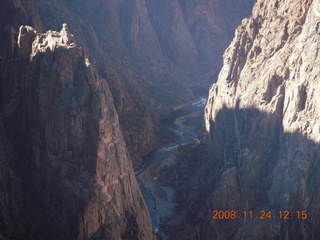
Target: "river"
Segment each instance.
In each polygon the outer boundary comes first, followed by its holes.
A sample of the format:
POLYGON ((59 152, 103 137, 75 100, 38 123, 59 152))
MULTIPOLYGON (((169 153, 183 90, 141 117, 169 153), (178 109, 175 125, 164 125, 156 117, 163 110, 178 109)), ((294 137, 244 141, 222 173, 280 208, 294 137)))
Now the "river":
MULTIPOLYGON (((174 123, 177 118, 199 111, 204 109, 207 99, 203 97, 200 97, 195 100, 189 104, 178 109, 173 111, 167 118, 161 121, 161 125, 172 131, 180 136, 179 142, 174 145, 157 149, 153 151, 145 158, 143 163, 135 170, 135 174, 138 180, 139 185, 142 193, 147 205, 151 218, 154 232, 161 236, 161 238, 165 240, 169 238, 163 232, 159 231, 159 229, 161 222, 161 217, 164 213, 164 211, 170 212, 170 208, 175 208, 169 202, 161 201, 162 208, 157 207, 157 203, 161 199, 155 199, 157 198, 150 189, 146 187, 147 184, 150 185, 152 181, 148 182, 143 182, 140 176, 144 174, 148 167, 173 153, 180 145, 184 145, 189 143, 193 139, 199 136, 193 136, 183 131, 174 123)), ((167 195, 169 199, 173 198, 174 194, 174 190, 169 187, 162 186, 161 188, 167 195)))

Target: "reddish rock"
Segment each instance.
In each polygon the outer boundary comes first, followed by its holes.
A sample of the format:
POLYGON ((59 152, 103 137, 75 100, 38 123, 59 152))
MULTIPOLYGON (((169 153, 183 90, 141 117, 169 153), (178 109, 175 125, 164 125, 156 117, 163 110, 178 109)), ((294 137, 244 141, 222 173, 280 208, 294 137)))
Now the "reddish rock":
MULTIPOLYGON (((154 239, 149 216, 134 175, 132 165, 121 133, 117 114, 107 82, 97 72, 94 65, 88 60, 83 50, 73 42, 73 37, 65 24, 60 32, 50 31, 44 34, 39 34, 30 27, 24 26, 20 28, 18 40, 14 56, 1 60, 1 107, 4 119, 4 126, 17 158, 9 164, 9 159, 0 162, 2 167, 11 167, 17 178, 21 183, 21 192, 22 200, 15 211, 19 211, 19 217, 12 220, 19 231, 13 231, 12 239, 154 239)), ((1 191, 9 193, 17 190, 6 186, 1 191)), ((1 175, 7 182, 10 177, 1 175)), ((3 215, 4 223, 8 217, 3 215)), ((4 174, 11 174, 6 169, 4 174)), ((3 203, 9 203, 4 198, 3 203)))
POLYGON ((87 1, 83 0, 79 1, 70 0, 66 1, 34 0, 44 25, 47 29, 59 29, 62 23, 67 22, 71 30, 89 55, 90 61, 97 63, 99 73, 106 78, 110 87, 120 119, 124 134, 134 166, 138 166, 142 162, 140 157, 154 148, 156 141, 155 131, 158 127, 158 120, 166 116, 169 112, 169 107, 183 103, 192 99, 193 95, 190 87, 205 83, 210 79, 214 80, 221 65, 221 55, 233 37, 235 28, 240 22, 243 17, 249 15, 254 1, 250 0, 240 2, 235 0, 223 1, 219 0, 211 1, 179 1, 129 0, 114 1, 98 0, 87 1), (136 121, 132 122, 133 117, 136 121))

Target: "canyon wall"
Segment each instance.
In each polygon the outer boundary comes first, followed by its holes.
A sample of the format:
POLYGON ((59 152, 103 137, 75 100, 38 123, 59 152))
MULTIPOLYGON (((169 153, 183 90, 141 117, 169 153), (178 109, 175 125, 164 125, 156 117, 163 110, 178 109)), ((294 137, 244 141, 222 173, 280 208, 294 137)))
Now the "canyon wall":
POLYGON ((224 54, 224 63, 217 82, 211 87, 205 113, 206 137, 202 143, 189 146, 176 161, 176 166, 162 170, 161 178, 166 184, 175 186, 176 192, 177 213, 167 222, 177 227, 168 227, 167 231, 173 236, 183 239, 316 239, 320 238, 319 225, 319 191, 319 139, 320 134, 319 121, 320 114, 319 101, 320 97, 319 92, 319 43, 320 5, 318 1, 306 0, 263 1, 258 0, 254 8, 252 18, 244 19, 238 28, 234 39, 224 54), (242 219, 228 220, 212 219, 214 211, 235 210, 242 219), (272 217, 264 219, 256 218, 262 210, 272 212, 272 217), (253 211, 254 215, 253 219, 243 219, 242 211, 253 211), (288 220, 281 218, 278 211, 290 211, 288 220), (308 219, 300 219, 296 212, 306 210, 308 219), (168 172, 175 176, 164 179, 168 172))
POLYGON ((0 237, 14 239, 65 239, 153 239, 149 217, 132 171, 130 157, 135 168, 142 162, 141 157, 149 153, 156 146, 159 120, 167 116, 172 106, 187 102, 194 97, 191 88, 214 80, 221 65, 220 56, 234 34, 234 29, 243 17, 248 15, 254 0, 237 1, 233 0, 197 1, 165 1, 137 0, 115 1, 95 0, 91 1, 57 0, 4 0, 0 12, 0 61, 1 65, 0 104, 0 172, 1 185, 0 214, 0 237), (56 30, 42 34, 48 29, 56 30))
POLYGON ((59 0, 55 1, 47 0, 34 0, 37 9, 43 25, 47 29, 58 30, 62 24, 66 22, 89 56, 90 61, 95 63, 100 74, 108 81, 110 88, 120 120, 126 142, 135 167, 141 163, 141 157, 150 152, 156 145, 159 128, 159 120, 168 115, 171 106, 176 105, 189 101, 194 97, 190 87, 207 83, 209 79, 214 80, 221 65, 221 55, 233 37, 235 28, 244 16, 249 16, 254 0, 246 0, 240 3, 234 0, 224 1, 181 1, 127 0, 117 1, 95 0, 91 1, 59 0))
POLYGON ((1 233, 5 239, 154 239, 149 215, 135 178, 130 158, 121 132, 117 114, 107 82, 97 72, 86 56, 85 52, 74 42, 74 36, 70 33, 65 23, 60 32, 52 31, 42 34, 37 33, 32 27, 26 26, 20 27, 18 39, 14 45, 13 54, 1 59, 1 108, 3 123, 1 127, 1 177, 4 181, 1 187, 1 202, 7 210, 1 214, 1 233))
MULTIPOLYGON (((211 88, 205 116, 208 135, 207 142, 211 157, 221 169, 221 178, 215 190, 208 199, 208 204, 215 209, 252 209, 257 212, 261 210, 271 210, 274 214, 273 219, 268 221, 259 220, 244 222, 235 230, 229 232, 228 236, 236 236, 240 239, 250 238, 259 239, 266 237, 277 239, 319 239, 319 166, 319 138, 320 134, 319 121, 320 112, 319 103, 319 58, 318 54, 319 44, 319 35, 318 26, 320 22, 319 1, 258 1, 253 12, 253 18, 245 19, 237 31, 234 39, 224 56, 224 66, 220 73, 218 83, 211 88), (290 220, 279 219, 278 210, 290 210, 290 220), (306 209, 309 215, 306 220, 299 219, 294 213, 306 209), (219 196, 224 196, 223 203, 219 196)), ((226 224, 212 223, 212 228, 209 223, 204 231, 206 236, 226 231, 235 223, 226 224)))
POLYGON ((246 0, 241 2, 233 0, 197 1, 193 0, 187 1, 124 0, 120 1, 95 0, 91 1, 83 0, 79 1, 69 0, 42 0, 14 1, 4 0, 0 18, 0 30, 1 56, 5 55, 13 47, 8 45, 17 35, 17 31, 20 25, 29 25, 38 31, 43 32, 48 29, 59 31, 62 24, 66 22, 75 36, 75 41, 81 45, 88 55, 89 60, 97 66, 97 71, 108 81, 123 132, 134 167, 139 166, 142 161, 142 157, 148 154, 156 145, 158 141, 157 137, 161 131, 158 121, 168 115, 171 107, 191 100, 194 96, 192 87, 215 81, 222 64, 221 55, 233 37, 235 28, 239 25, 242 18, 249 15, 253 4, 254 0, 246 0))

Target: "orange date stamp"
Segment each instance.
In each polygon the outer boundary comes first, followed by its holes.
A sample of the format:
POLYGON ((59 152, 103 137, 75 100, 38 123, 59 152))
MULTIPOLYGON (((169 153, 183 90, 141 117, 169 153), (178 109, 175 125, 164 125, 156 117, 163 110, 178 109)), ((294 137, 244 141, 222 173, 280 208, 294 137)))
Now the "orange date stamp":
POLYGON ((268 220, 273 218, 276 217, 282 220, 298 219, 303 220, 307 219, 308 218, 308 214, 306 210, 297 211, 281 210, 275 212, 263 210, 259 211, 243 211, 227 210, 223 211, 219 210, 215 210, 213 211, 212 212, 212 220, 227 220, 248 219, 253 219, 268 220))

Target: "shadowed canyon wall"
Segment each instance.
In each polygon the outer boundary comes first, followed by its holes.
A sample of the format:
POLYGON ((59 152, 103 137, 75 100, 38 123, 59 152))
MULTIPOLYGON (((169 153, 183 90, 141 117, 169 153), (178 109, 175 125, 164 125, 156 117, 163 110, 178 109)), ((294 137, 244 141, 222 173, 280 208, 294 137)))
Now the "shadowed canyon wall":
POLYGON ((18 39, 12 55, 1 60, 1 107, 3 120, 2 137, 8 136, 1 148, 3 173, 10 176, 2 176, 5 180, 2 191, 7 193, 2 201, 8 206, 9 213, 5 213, 1 222, 8 224, 4 226, 4 239, 148 239, 153 239, 149 215, 135 178, 131 162, 120 129, 118 118, 107 82, 100 76, 85 55, 84 51, 73 42, 73 37, 69 32, 66 24, 60 32, 50 31, 44 34, 38 34, 33 28, 25 26, 20 28, 18 39), (12 158, 10 150, 15 154, 12 158), (10 225, 10 218, 14 225, 10 225), (7 147, 11 143, 11 148, 7 147))
POLYGON ((1 70, 0 97, 0 188, 0 238, 11 239, 153 239, 149 217, 134 176, 130 158, 136 168, 141 162, 141 157, 149 153, 156 146, 159 120, 167 116, 172 106, 187 102, 194 97, 191 88, 214 80, 221 65, 220 57, 224 49, 233 37, 234 29, 243 17, 249 15, 253 1, 218 0, 210 1, 159 1, 143 0, 127 1, 19 0, 15 1, 3 0, 0 10, 0 66, 1 70))
MULTIPOLYGON (((235 0, 223 1, 219 0, 211 1, 171 1, 137 0, 109 1, 101 0, 87 1, 59 0, 55 1, 47 0, 33 0, 37 12, 28 16, 25 20, 31 21, 37 15, 41 21, 33 20, 38 31, 41 25, 45 29, 60 30, 62 23, 67 23, 79 44, 85 49, 91 62, 95 63, 99 72, 108 82, 120 120, 124 136, 135 167, 141 163, 141 157, 149 153, 155 147, 157 140, 156 135, 161 131, 158 127, 158 120, 168 115, 171 106, 180 104, 193 99, 193 93, 189 87, 206 83, 209 79, 214 80, 221 66, 221 55, 233 37, 235 27, 240 23, 242 18, 249 15, 254 1, 250 0, 240 2, 235 0)), ((22 19, 19 24, 30 24, 22 19)))
POLYGON ((175 166, 162 169, 161 179, 165 184, 175 186, 177 209, 175 216, 167 221, 167 231, 174 237, 182 239, 319 239, 319 220, 319 138, 320 134, 319 121, 320 112, 319 103, 319 43, 320 5, 318 1, 307 0, 281 1, 266 1, 258 0, 254 8, 252 17, 244 20, 237 30, 235 38, 224 54, 224 65, 219 75, 219 79, 210 89, 209 98, 205 111, 206 137, 201 144, 191 145, 178 158, 175 166), (252 211, 257 214, 262 210, 274 212, 272 219, 263 220, 259 219, 213 220, 212 210, 252 211), (290 210, 290 220, 281 220, 277 211, 290 210), (305 220, 299 219, 292 212, 306 210, 309 217, 305 220), (166 177, 171 171, 171 180, 166 177))

